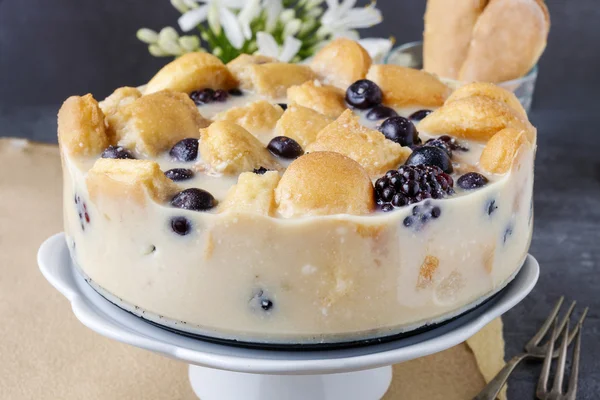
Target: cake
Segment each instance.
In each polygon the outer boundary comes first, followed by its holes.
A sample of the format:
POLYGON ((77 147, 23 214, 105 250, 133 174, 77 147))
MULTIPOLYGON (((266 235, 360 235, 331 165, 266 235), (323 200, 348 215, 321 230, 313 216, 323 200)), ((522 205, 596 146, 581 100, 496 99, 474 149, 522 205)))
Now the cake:
POLYGON ((514 277, 526 257, 532 233, 532 190, 536 132, 514 95, 491 84, 471 83, 452 91, 433 74, 397 66, 373 64, 365 51, 354 41, 339 38, 322 49, 309 65, 286 64, 264 56, 242 55, 226 65, 208 53, 188 53, 165 66, 144 87, 121 87, 99 103, 91 94, 67 98, 58 113, 58 134, 64 174, 64 228, 73 263, 94 289, 118 306, 162 326, 210 338, 269 344, 313 344, 350 342, 390 336, 446 320, 460 314, 495 294, 514 277))

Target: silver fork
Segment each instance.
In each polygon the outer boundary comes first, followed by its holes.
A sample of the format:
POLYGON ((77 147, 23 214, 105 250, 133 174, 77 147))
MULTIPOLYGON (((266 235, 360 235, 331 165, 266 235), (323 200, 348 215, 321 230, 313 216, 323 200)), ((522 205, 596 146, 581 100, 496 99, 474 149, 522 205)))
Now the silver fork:
POLYGON ((536 395, 539 400, 575 400, 576 398, 578 373, 581 347, 581 321, 575 329, 577 332, 576 340, 573 352, 573 357, 570 377, 566 394, 562 392, 569 335, 569 324, 567 323, 563 333, 563 337, 559 353, 559 357, 552 388, 549 392, 547 387, 550 370, 554 352, 554 344, 558 337, 557 326, 557 321, 555 321, 550 344, 548 348, 541 373, 536 390, 536 395))
MULTIPOLYGON (((559 354, 559 350, 553 350, 556 337, 552 337, 547 343, 540 345, 540 343, 549 330, 553 323, 557 320, 557 316, 564 301, 564 296, 561 296, 555 305, 552 311, 535 335, 529 340, 525 346, 525 351, 509 360, 499 372, 473 400, 494 400, 508 379, 510 375, 519 363, 527 358, 545 359, 549 349, 551 349, 552 358, 556 358, 559 354)), ((566 346, 570 345, 580 330, 588 311, 586 306, 579 320, 575 329, 567 335, 566 346)), ((573 301, 561 321, 555 325, 557 329, 557 336, 561 333, 566 326, 577 302, 573 301)))

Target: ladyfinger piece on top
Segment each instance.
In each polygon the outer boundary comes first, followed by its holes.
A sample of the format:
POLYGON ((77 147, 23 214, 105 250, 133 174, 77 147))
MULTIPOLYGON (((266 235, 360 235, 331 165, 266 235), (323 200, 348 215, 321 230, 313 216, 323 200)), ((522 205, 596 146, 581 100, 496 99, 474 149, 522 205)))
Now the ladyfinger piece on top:
POLYGON ((275 189, 280 179, 278 171, 268 171, 263 174, 259 174, 252 172, 244 172, 239 175, 237 184, 232 187, 228 193, 225 199, 219 206, 220 211, 229 211, 265 215, 272 216, 276 210, 275 193, 275 189))
POLYGON ((287 218, 317 215, 346 214, 358 215, 370 213, 374 208, 374 193, 371 181, 366 171, 357 163, 351 159, 341 154, 332 152, 314 152, 300 157, 291 163, 283 175, 276 189, 276 199, 278 206, 278 211, 281 216, 287 218))
POLYGON ((368 53, 358 42, 345 38, 339 38, 332 41, 315 54, 311 63, 312 69, 318 74, 319 78, 330 84, 338 87, 344 90, 354 82, 365 78, 371 65, 372 61, 368 53))
POLYGON ((480 166, 485 170, 492 173, 503 174, 509 170, 518 151, 521 146, 529 146, 530 144, 527 138, 527 134, 524 130, 520 130, 509 127, 498 132, 492 136, 484 148, 480 157, 480 166))
POLYGON ((178 191, 178 186, 165 176, 156 162, 148 160, 114 159, 99 158, 88 172, 86 180, 91 200, 100 207, 106 202, 114 202, 118 203, 132 201, 143 206, 148 198, 158 203, 163 203, 167 201, 178 191))
POLYGON ((418 128, 430 134, 447 134, 462 138, 485 142, 499 131, 507 127, 512 127, 516 129, 526 131, 533 141, 534 129, 528 121, 520 117, 516 111, 505 103, 486 96, 471 96, 449 102, 429 115, 418 124, 418 128))
POLYGON ((308 108, 292 103, 287 108, 281 117, 277 122, 275 129, 278 136, 285 136, 293 139, 297 142, 304 148, 316 140, 318 133, 334 120, 312 109, 308 108))
POLYGON ((109 120, 110 129, 114 130, 119 145, 134 151, 136 154, 154 156, 170 148, 177 142, 185 138, 198 137, 200 129, 208 125, 209 121, 203 118, 192 100, 184 93, 169 90, 165 90, 148 95, 144 95, 126 106, 119 107, 109 120))
POLYGON ((399 107, 416 105, 428 107, 434 107, 441 106, 450 93, 450 89, 436 77, 424 71, 393 65, 372 65, 366 78, 376 83, 381 89, 383 93, 383 103, 390 106, 399 107))
POLYGON ((167 89, 187 93, 197 90, 208 88, 215 89, 229 89, 235 87, 236 83, 234 78, 231 73, 223 63, 216 57, 208 53, 202 52, 194 52, 185 54, 163 67, 150 81, 147 85, 144 94, 148 94, 167 89))
POLYGON ((378 176, 396 167, 407 159, 411 152, 410 148, 406 147, 387 139, 378 131, 367 128, 360 124, 357 116, 353 115, 352 110, 346 110, 341 116, 322 130, 318 135, 316 140, 306 148, 306 152, 321 151, 337 152, 344 155, 359 163, 368 173, 372 177, 378 176))
POLYGON ((330 85, 324 85, 317 81, 309 81, 297 86, 292 86, 287 91, 287 97, 289 102, 298 104, 298 105, 312 109, 331 118, 337 118, 347 109, 344 100, 344 92, 340 89, 330 85))
POLYGON ((218 121, 211 124, 208 128, 201 130, 199 150, 203 163, 200 167, 213 174, 226 174, 231 175, 263 167, 267 169, 279 169, 279 166, 261 142, 244 128, 234 123, 227 121, 218 121))
POLYGON ((72 155, 90 156, 99 154, 111 143, 107 134, 105 124, 105 117, 97 102, 90 93, 84 96, 73 96, 68 98, 61 107, 58 114, 58 140, 60 145, 63 150, 72 155))
POLYGON ((270 138, 272 132, 275 127, 277 122, 284 113, 283 109, 279 105, 271 103, 265 100, 260 100, 255 102, 242 106, 229 109, 218 113, 213 119, 217 121, 227 121, 235 123, 241 126, 259 139, 265 137, 265 139, 270 138))

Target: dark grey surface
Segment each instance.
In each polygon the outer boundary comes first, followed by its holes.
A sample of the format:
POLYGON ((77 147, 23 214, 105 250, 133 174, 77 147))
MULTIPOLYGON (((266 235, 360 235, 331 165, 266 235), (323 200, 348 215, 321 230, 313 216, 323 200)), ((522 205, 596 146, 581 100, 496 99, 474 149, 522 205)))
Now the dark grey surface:
MULTIPOLYGON (((579 400, 600 398, 600 251, 600 135, 597 121, 600 85, 600 54, 597 50, 600 39, 600 8, 597 0, 549 0, 552 26, 548 49, 541 60, 537 91, 531 118, 539 130, 535 192, 535 229, 531 252, 539 261, 542 269, 540 281, 530 296, 504 317, 508 357, 517 354, 561 294, 591 308, 584 330, 579 400)), ((0 135, 24 137, 41 141, 55 141, 55 115, 61 101, 70 95, 91 92, 101 99, 117 86, 143 84, 166 60, 152 59, 134 36, 137 27, 145 26, 157 29, 174 23, 177 14, 165 0, 0 0, 0 135)), ((376 35, 394 35, 400 43, 418 39, 422 30, 423 1, 380 0, 378 4, 384 11, 385 23, 371 30, 376 35)), ((510 400, 532 399, 540 363, 530 363, 519 368, 510 381, 510 400)))

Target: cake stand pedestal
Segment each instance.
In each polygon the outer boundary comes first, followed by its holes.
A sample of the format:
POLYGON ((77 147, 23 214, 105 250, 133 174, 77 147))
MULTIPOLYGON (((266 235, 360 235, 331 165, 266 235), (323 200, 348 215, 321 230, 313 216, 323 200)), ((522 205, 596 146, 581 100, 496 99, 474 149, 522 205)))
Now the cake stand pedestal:
POLYGON ((248 348, 212 343, 184 336, 153 325, 119 308, 101 296, 88 285, 72 265, 63 234, 57 234, 45 240, 38 253, 38 261, 41 271, 48 281, 70 301, 75 315, 84 325, 106 337, 189 363, 189 377, 194 392, 203 400, 305 400, 368 400, 382 398, 390 383, 392 375, 391 365, 442 351, 465 341, 491 321, 516 305, 533 289, 539 274, 539 265, 533 257, 529 256, 514 279, 491 300, 447 323, 409 337, 361 347, 324 350, 289 351, 248 348))

